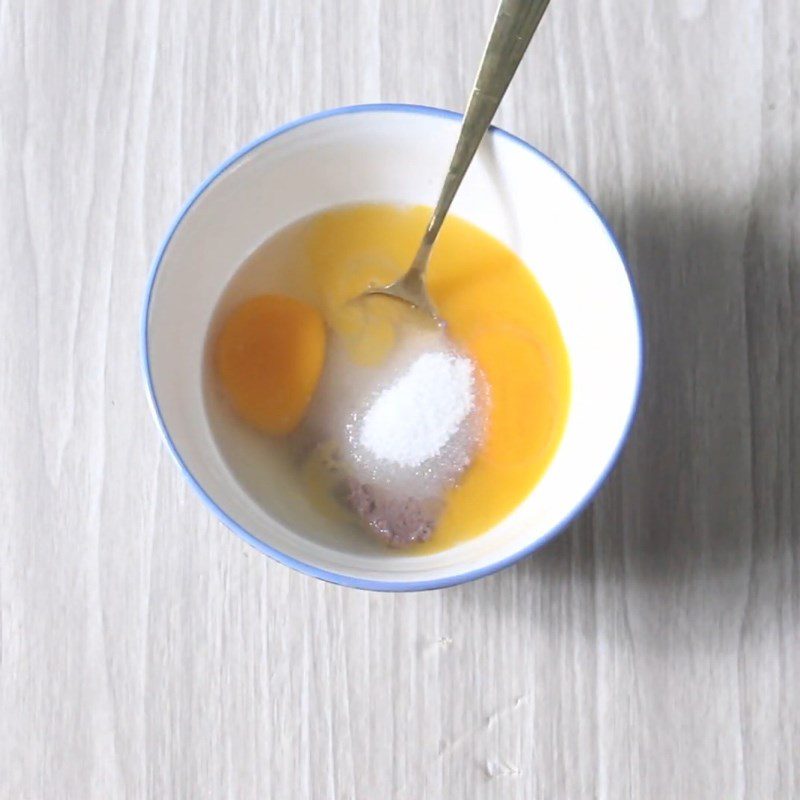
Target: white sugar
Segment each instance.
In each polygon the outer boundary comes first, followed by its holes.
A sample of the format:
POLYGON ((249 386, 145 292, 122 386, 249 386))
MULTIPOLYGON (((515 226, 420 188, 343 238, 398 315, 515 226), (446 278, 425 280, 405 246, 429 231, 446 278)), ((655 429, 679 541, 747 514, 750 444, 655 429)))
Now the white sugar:
POLYGON ((473 365, 470 359, 447 352, 429 352, 420 355, 397 380, 379 394, 364 416, 359 435, 359 443, 376 458, 403 467, 418 467, 438 455, 458 431, 473 409, 475 401, 475 381, 473 365))
POLYGON ((422 330, 416 327, 398 330, 397 343, 389 357, 379 365, 365 367, 354 364, 340 342, 331 337, 321 380, 304 425, 304 432, 309 441, 331 441, 337 445, 337 458, 343 472, 360 483, 389 490, 401 496, 423 499, 439 497, 453 485, 470 463, 483 438, 488 397, 478 369, 454 344, 442 329, 422 330))

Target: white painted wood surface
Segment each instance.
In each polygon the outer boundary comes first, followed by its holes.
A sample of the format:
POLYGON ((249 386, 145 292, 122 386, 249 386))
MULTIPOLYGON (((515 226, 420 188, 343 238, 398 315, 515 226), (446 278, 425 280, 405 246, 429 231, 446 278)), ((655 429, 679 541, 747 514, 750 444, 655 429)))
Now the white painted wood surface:
POLYGON ((381 596, 324 585, 266 560, 216 523, 180 478, 150 419, 140 378, 137 319, 150 259, 181 201, 223 157, 276 124, 323 107, 391 99, 461 108, 492 16, 493 0, 108 0, 0 0, 0 746, 0 798, 605 798, 701 799, 800 798, 800 4, 793 0, 555 0, 500 114, 500 124, 542 147, 586 185, 621 236, 640 290, 647 331, 647 377, 640 415, 622 462, 593 505, 568 532, 517 567, 472 585, 423 595, 381 596))

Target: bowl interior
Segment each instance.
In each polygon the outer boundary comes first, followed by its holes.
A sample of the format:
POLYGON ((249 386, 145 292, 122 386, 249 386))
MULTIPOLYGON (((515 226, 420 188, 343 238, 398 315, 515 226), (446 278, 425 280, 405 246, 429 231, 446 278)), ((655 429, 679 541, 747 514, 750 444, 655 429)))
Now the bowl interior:
POLYGON ((488 135, 454 203, 453 211, 513 248, 533 272, 554 307, 569 352, 572 374, 572 399, 563 439, 549 469, 527 499, 505 520, 483 536, 440 554, 422 556, 388 553, 365 537, 346 533, 305 503, 284 465, 246 435, 236 442, 237 457, 262 464, 263 483, 245 488, 220 453, 210 427, 203 392, 203 347, 212 312, 227 282, 250 253, 269 236, 302 217, 336 205, 364 202, 433 204, 457 136, 459 119, 443 111, 371 108, 322 115, 275 132, 235 157, 201 188, 180 217, 157 260, 144 319, 145 361, 154 409, 175 454, 202 495, 228 523, 280 559, 314 574, 360 585, 406 588, 448 583, 492 569, 551 535, 587 500, 609 468, 626 433, 636 400, 640 369, 640 329, 634 297, 622 259, 607 228, 585 196, 563 172, 529 146, 497 130, 488 135))

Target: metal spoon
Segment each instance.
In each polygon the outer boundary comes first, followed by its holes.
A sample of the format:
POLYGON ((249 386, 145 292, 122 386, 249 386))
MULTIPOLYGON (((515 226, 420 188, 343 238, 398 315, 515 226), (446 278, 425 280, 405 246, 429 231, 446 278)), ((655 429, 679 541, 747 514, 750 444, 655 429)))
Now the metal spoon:
POLYGON ((438 320, 436 310, 426 289, 425 278, 431 251, 453 199, 502 99, 526 49, 548 5, 549 0, 501 0, 464 117, 454 153, 437 202, 419 247, 408 271, 399 280, 384 286, 372 286, 363 295, 386 295, 409 303, 438 320))

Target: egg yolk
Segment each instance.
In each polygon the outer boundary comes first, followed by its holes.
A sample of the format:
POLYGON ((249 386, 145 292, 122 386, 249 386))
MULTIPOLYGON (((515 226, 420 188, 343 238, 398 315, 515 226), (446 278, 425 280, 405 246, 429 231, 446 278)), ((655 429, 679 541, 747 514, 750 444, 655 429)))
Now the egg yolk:
POLYGON ((326 337, 322 315, 311 305, 287 296, 270 294, 255 297, 238 306, 224 321, 215 344, 214 361, 219 378, 234 409, 242 419, 263 432, 274 435, 290 434, 301 421, 317 386, 325 358, 326 337))

